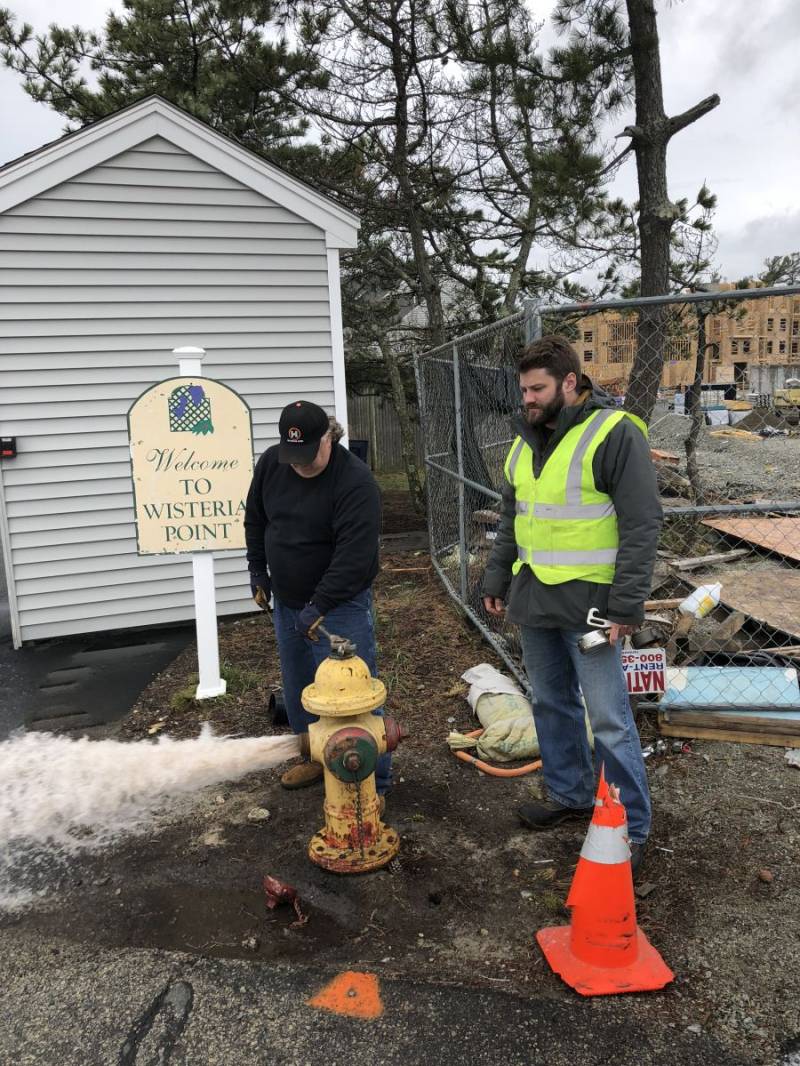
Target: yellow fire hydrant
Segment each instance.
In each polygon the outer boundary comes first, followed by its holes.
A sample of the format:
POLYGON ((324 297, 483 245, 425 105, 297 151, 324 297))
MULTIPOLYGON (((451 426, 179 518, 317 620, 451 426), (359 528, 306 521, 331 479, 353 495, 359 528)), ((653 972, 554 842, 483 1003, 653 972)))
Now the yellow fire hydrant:
POLYGON ((379 755, 394 750, 402 735, 396 720, 371 714, 385 704, 386 688, 380 680, 372 677, 365 662, 357 656, 354 643, 317 628, 331 643, 331 654, 318 666, 314 683, 304 688, 301 699, 306 710, 319 716, 319 720, 309 725, 307 756, 323 766, 325 791, 325 825, 310 841, 308 854, 312 861, 330 871, 341 873, 361 873, 377 869, 390 861, 399 851, 399 834, 382 823, 379 799, 376 791, 375 770, 379 755))

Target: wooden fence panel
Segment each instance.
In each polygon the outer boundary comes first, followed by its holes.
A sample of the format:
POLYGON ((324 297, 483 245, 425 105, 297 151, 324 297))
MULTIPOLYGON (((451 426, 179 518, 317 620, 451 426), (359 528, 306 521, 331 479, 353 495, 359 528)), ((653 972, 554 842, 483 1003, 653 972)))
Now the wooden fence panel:
MULTIPOLYGON (((391 403, 383 397, 374 394, 348 396, 348 433, 351 440, 368 440, 368 464, 375 473, 390 473, 404 471, 403 465, 400 428, 398 417, 391 403)), ((416 410, 412 410, 415 428, 417 457, 419 464, 423 462, 423 443, 416 410)))

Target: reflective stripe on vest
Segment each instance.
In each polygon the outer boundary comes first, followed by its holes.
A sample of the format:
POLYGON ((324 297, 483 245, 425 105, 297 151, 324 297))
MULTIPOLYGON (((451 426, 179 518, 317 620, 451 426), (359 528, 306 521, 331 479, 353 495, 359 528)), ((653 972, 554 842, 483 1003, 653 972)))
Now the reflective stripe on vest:
POLYGON ((534 504, 534 517, 570 520, 585 518, 601 518, 616 514, 613 503, 587 505, 582 503, 582 478, 583 460, 592 442, 609 418, 619 414, 616 410, 608 409, 602 411, 588 424, 573 453, 569 466, 566 484, 565 505, 534 504))
MULTIPOLYGON (((616 514, 613 502, 605 504, 591 504, 571 503, 564 505, 542 504, 534 504, 533 513, 536 517, 552 519, 580 519, 603 518, 616 514)), ((528 513, 528 504, 522 503, 517 513, 524 514, 528 513)))
POLYGON ((614 565, 616 561, 617 549, 584 550, 549 552, 529 551, 518 546, 518 557, 521 561, 544 566, 566 566, 580 564, 614 565))
POLYGON ((520 437, 509 458, 508 463, 508 479, 511 484, 513 484, 515 471, 521 453, 525 445, 525 441, 520 437))
POLYGON ((612 827, 591 823, 589 828, 580 853, 580 858, 597 863, 610 865, 628 862, 632 856, 627 836, 627 828, 625 824, 612 827))

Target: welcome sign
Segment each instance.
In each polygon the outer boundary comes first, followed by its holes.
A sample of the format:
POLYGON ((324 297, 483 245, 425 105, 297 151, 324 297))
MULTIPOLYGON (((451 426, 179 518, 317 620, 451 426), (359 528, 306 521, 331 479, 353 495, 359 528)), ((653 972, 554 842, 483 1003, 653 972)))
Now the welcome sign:
POLYGON ((244 505, 254 470, 250 408, 236 392, 224 384, 204 377, 175 377, 152 386, 129 408, 128 419, 137 531, 137 548, 139 555, 192 553, 245 548, 244 505))

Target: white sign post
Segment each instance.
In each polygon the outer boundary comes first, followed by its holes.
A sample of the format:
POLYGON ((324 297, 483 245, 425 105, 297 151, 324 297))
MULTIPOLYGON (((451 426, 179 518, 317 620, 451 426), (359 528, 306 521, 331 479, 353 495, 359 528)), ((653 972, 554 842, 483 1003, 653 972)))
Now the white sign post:
POLYGON ((206 353, 202 348, 186 347, 174 349, 180 375, 157 383, 146 390, 129 409, 128 418, 138 555, 191 555, 199 669, 198 700, 224 695, 227 686, 220 673, 213 552, 243 549, 246 544, 244 525, 245 500, 253 474, 252 418, 246 402, 227 385, 204 376, 202 362, 206 353))
MULTIPOLYGON (((198 700, 212 698, 226 694, 226 682, 220 673, 213 552, 195 553, 191 555, 192 561, 198 660, 199 682, 194 696, 198 700)), ((182 347, 172 351, 178 357, 179 377, 203 377, 202 361, 206 353, 204 349, 196 347, 182 347)))

